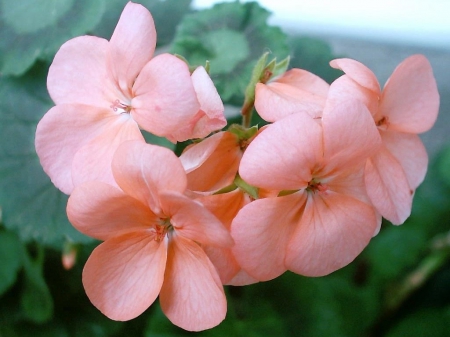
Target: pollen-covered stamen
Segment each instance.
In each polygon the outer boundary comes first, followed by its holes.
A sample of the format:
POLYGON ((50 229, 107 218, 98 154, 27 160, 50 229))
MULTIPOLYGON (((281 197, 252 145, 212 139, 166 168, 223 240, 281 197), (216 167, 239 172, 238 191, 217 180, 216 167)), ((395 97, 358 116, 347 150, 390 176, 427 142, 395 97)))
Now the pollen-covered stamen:
POLYGON ((114 112, 126 113, 130 113, 131 109, 131 106, 121 102, 117 99, 116 99, 110 107, 111 108, 112 108, 114 112))
POLYGON ((326 193, 328 191, 328 187, 327 185, 320 182, 318 182, 313 179, 309 182, 307 187, 306 190, 307 191, 311 192, 316 193, 316 192, 320 194, 326 193))
POLYGON ((170 219, 166 218, 164 219, 160 219, 158 223, 156 223, 152 230, 155 234, 155 236, 154 240, 158 242, 161 242, 169 231, 173 229, 173 227, 171 223, 170 224, 170 219))

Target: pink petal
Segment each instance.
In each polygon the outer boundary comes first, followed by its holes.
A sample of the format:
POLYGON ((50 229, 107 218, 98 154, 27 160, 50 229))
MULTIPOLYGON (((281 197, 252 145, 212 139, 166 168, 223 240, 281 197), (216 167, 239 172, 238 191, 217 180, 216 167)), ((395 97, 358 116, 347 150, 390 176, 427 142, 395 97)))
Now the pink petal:
MULTIPOLYGON (((200 108, 191 78, 189 70, 185 62, 172 55, 166 54, 162 54, 154 58, 143 68, 136 81, 133 87, 135 96, 132 101, 132 116, 143 129, 156 135, 164 137, 175 133, 179 128, 183 128, 193 118, 200 108)), ((183 141, 187 139, 175 139, 178 141, 183 141)))
POLYGON ((286 84, 273 82, 267 85, 266 84, 258 83, 255 90, 255 108, 259 115, 265 120, 271 122, 277 121, 291 114, 298 113, 305 113, 312 117, 320 117, 325 102, 325 98, 301 89, 294 88, 286 84))
POLYGON ((169 246, 167 265, 164 282, 160 295, 160 302, 162 310, 172 323, 188 331, 198 331, 212 328, 218 325, 225 317, 227 309, 227 305, 225 296, 222 285, 214 267, 198 244, 190 240, 175 235, 171 240, 169 246))
POLYGON ((235 244, 233 251, 234 255, 244 271, 245 271, 252 277, 260 281, 266 281, 277 277, 286 271, 284 261, 288 242, 295 225, 299 221, 306 198, 303 193, 296 193, 287 196, 255 200, 241 209, 232 224, 231 231, 235 244))
POLYGON ((326 105, 326 109, 331 109, 335 106, 347 101, 356 99, 362 102, 369 110, 374 118, 378 112, 380 92, 376 93, 360 85, 347 75, 343 75, 337 79, 331 84, 327 98, 326 105))
POLYGON ((344 72, 351 78, 360 85, 372 91, 377 94, 380 93, 380 86, 376 77, 372 71, 367 67, 361 63, 355 60, 347 58, 343 58, 339 59, 335 59, 330 62, 331 67, 342 70, 344 72))
MULTIPOLYGON (((250 202, 250 197, 239 189, 234 189, 236 190, 227 193, 205 196, 198 199, 210 212, 220 220, 225 227, 229 230, 232 222, 236 215, 242 207, 250 202)), ((223 285, 227 283, 237 275, 241 269, 232 252, 231 249, 212 246, 203 246, 206 253, 218 272, 223 285)))
POLYGON ((389 129, 403 132, 416 133, 421 133, 429 130, 433 125, 437 118, 439 107, 439 95, 435 78, 430 64, 426 58, 422 55, 413 55, 405 60, 396 68, 386 84, 383 93, 380 104, 380 115, 388 117, 389 129))
POLYGON ((365 172, 365 180, 367 192, 373 204, 379 213, 385 218, 395 224, 401 224, 407 219, 411 212, 413 191, 410 187, 404 171, 402 167, 395 157, 391 154, 387 148, 383 147, 378 153, 370 158, 367 162, 365 172))
POLYGON ((47 85, 50 96, 56 104, 84 104, 103 108, 107 108, 118 98, 112 81, 108 78, 107 57, 109 48, 108 41, 104 39, 92 36, 82 36, 70 40, 64 44, 62 46, 57 53, 49 70, 47 81, 47 85))
POLYGON ((328 83, 318 76, 308 71, 302 69, 298 69, 294 68, 285 72, 282 76, 278 78, 274 81, 269 83, 268 86, 276 85, 277 83, 289 85, 293 88, 302 90, 324 98, 326 98, 328 93, 329 85, 328 83))
POLYGON ((181 194, 165 192, 160 194, 160 198, 162 210, 165 216, 169 217, 170 221, 178 235, 179 235, 203 244, 224 247, 232 247, 233 241, 228 231, 218 219, 202 205, 198 202, 188 198, 181 194))
MULTIPOLYGON (((85 145, 110 128, 115 122, 118 117, 110 111, 105 109, 101 109, 90 106, 75 104, 65 104, 56 106, 51 109, 46 113, 37 126, 35 142, 36 150, 44 170, 50 177, 53 183, 62 191, 67 194, 71 193, 74 186, 72 179, 72 163, 76 153, 85 145)), ((139 131, 136 125, 137 133, 139 131)))
POLYGON ((87 295, 93 304, 106 316, 114 320, 124 321, 132 319, 143 313, 156 299, 163 283, 167 252, 166 245, 155 241, 153 235, 148 232, 139 231, 134 233, 130 233, 107 240, 94 250, 86 263, 83 272, 83 284, 87 295))
POLYGON ((211 136, 201 142, 191 146, 184 151, 180 158, 187 173, 188 183, 188 189, 194 191, 215 191, 231 184, 234 180, 237 173, 242 154, 238 139, 235 135, 229 132, 223 132, 211 136))
POLYGON ((405 172, 409 185, 412 190, 416 189, 420 185, 424 179, 427 171, 428 161, 428 156, 425 148, 421 140, 417 135, 413 134, 396 132, 382 131, 381 134, 384 145, 399 162, 405 172))
POLYGON ((94 139, 84 146, 79 149, 75 155, 72 164, 72 178, 75 186, 88 181, 102 181, 113 185, 117 185, 113 175, 111 165, 112 160, 117 148, 123 143, 131 140, 145 145, 144 139, 136 123, 132 120, 128 114, 115 115, 105 130, 94 139))
POLYGON ((148 61, 152 58, 156 45, 156 32, 153 19, 149 11, 141 5, 130 2, 128 2, 121 15, 110 41, 110 64, 114 79, 121 91, 128 94, 131 98, 131 88, 139 73, 148 61))
POLYGON ((226 285, 239 286, 241 286, 253 284, 259 282, 258 280, 254 278, 249 275, 243 270, 241 269, 231 280, 226 283, 226 285))
POLYGON ((381 144, 381 138, 370 113, 366 107, 360 102, 356 100, 348 100, 330 109, 324 110, 322 120, 324 147, 324 158, 326 162, 326 171, 341 170, 349 168, 353 166, 363 165, 366 160, 380 148, 381 144))
POLYGON ((322 162, 322 129, 319 124, 306 114, 292 114, 270 125, 253 140, 245 151, 240 165, 239 172, 242 178, 251 185, 268 189, 281 190, 290 190, 304 188, 311 179, 311 173, 318 163, 322 162))
POLYGON ((160 210, 159 194, 163 191, 171 191, 181 193, 185 191, 187 182, 185 173, 180 161, 173 152, 166 148, 149 144, 142 142, 127 142, 120 146, 117 150, 112 161, 112 170, 118 185, 129 195, 139 200, 150 207, 154 213, 159 214, 160 210))
POLYGON ((226 126, 227 122, 224 115, 224 107, 220 97, 212 81, 206 71, 203 67, 198 67, 192 74, 191 79, 200 105, 200 109, 184 128, 181 128, 171 135, 175 139, 185 139, 204 138, 214 131, 219 130, 226 126))
POLYGON ((377 226, 377 219, 373 208, 367 204, 348 196, 331 192, 326 194, 309 194, 303 214, 289 243, 286 256, 286 267, 296 273, 308 276, 321 276, 326 275, 349 264, 366 246, 372 237, 377 226))
POLYGON ((70 221, 75 228, 84 234, 103 241, 115 236, 121 235, 125 232, 129 232, 152 227, 154 223, 159 220, 146 206, 137 200, 127 195, 118 188, 99 182, 88 182, 75 188, 69 199, 67 207, 67 214, 70 221))

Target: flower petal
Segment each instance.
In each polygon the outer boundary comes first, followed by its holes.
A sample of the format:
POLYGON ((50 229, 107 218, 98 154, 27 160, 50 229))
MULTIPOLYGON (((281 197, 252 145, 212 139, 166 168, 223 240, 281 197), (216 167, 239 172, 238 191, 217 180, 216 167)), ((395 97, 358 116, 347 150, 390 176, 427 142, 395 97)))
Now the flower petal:
POLYGON ((429 130, 433 125, 437 118, 439 107, 439 95, 435 78, 430 64, 426 58, 422 55, 413 55, 406 59, 396 68, 386 84, 381 98, 380 107, 380 115, 388 117, 389 129, 403 132, 416 133, 421 133, 429 130))
MULTIPOLYGON (((131 112, 132 116, 143 129, 156 135, 164 137, 169 136, 176 132, 180 128, 184 128, 195 115, 199 111, 200 107, 192 82, 189 70, 185 62, 172 55, 167 54, 163 54, 155 57, 143 68, 136 81, 133 87, 135 96, 132 101, 133 110, 131 112)), ((175 139, 178 141, 183 141, 187 139, 175 139)))
POLYGON ((188 189, 194 191, 215 191, 231 184, 236 176, 242 154, 237 137, 233 134, 229 132, 219 132, 204 140, 187 148, 180 157, 180 159, 187 173, 188 183, 188 189))
POLYGON ((291 190, 304 188, 311 179, 311 173, 315 166, 322 161, 322 127, 309 116, 305 114, 292 114, 270 125, 255 137, 244 153, 239 169, 240 176, 250 184, 259 187, 276 190, 291 190))
POLYGON ((171 135, 175 139, 185 139, 204 138, 214 131, 219 130, 226 126, 227 122, 224 115, 224 107, 220 97, 211 79, 203 67, 198 67, 192 74, 191 79, 200 105, 200 109, 184 128, 181 128, 171 135))
POLYGON ((291 114, 298 113, 305 113, 312 117, 320 117, 325 101, 324 97, 318 96, 303 90, 294 88, 288 85, 280 83, 273 83, 267 84, 257 83, 255 91, 255 108, 259 115, 265 120, 271 122, 277 121, 291 114))
POLYGON ((149 144, 142 142, 126 142, 119 147, 115 153, 112 163, 112 170, 118 185, 129 195, 139 200, 150 207, 154 213, 160 213, 160 208, 159 193, 163 191, 171 191, 182 193, 185 191, 187 182, 185 173, 180 161, 173 152, 166 148, 149 144))
POLYGON ((381 134, 384 145, 389 151, 400 163, 407 177, 410 188, 414 190, 421 184, 425 177, 428 164, 428 156, 425 148, 421 140, 417 135, 413 134, 396 132, 382 131, 381 134))
POLYGON ((266 281, 277 277, 286 271, 284 261, 288 242, 296 223, 298 223, 306 199, 303 193, 296 193, 287 196, 255 200, 241 209, 234 220, 231 227, 231 232, 232 236, 235 241, 235 245, 232 250, 238 262, 245 271, 252 277, 260 281, 266 281))
POLYGON ((181 194, 165 192, 160 194, 160 198, 162 210, 165 216, 170 217, 170 221, 178 235, 179 235, 203 244, 224 247, 229 247, 233 245, 233 241, 228 231, 218 219, 201 204, 181 194))
POLYGON ((343 58, 339 59, 335 59, 330 62, 331 67, 342 70, 344 72, 356 82, 360 85, 372 91, 377 94, 381 92, 379 83, 376 77, 372 71, 367 67, 361 63, 355 60, 347 58, 343 58))
POLYGON ((222 285, 216 271, 204 252, 199 245, 192 241, 179 236, 174 236, 169 243, 168 257, 164 283, 161 290, 160 297, 160 302, 162 310, 172 323, 188 331, 198 331, 208 329, 216 326, 225 318, 227 307, 226 300, 222 285))
POLYGON ((120 17, 116 27, 110 40, 110 65, 115 81, 122 92, 131 94, 131 89, 135 80, 139 73, 148 61, 152 58, 156 45, 156 32, 154 22, 150 13, 146 8, 139 4, 128 2, 123 11, 120 17))
POLYGON ((380 148, 381 144, 381 138, 371 115, 366 106, 357 100, 348 100, 335 106, 331 109, 325 109, 323 113, 322 120, 324 147, 324 158, 327 164, 325 169, 328 173, 333 170, 340 170, 354 166, 363 165, 366 160, 380 148))
POLYGON ((115 116, 101 134, 79 149, 75 155, 72 164, 72 179, 75 186, 88 181, 102 181, 116 186, 116 182, 113 176, 111 165, 112 160, 117 148, 123 143, 131 140, 145 145, 144 139, 136 123, 132 120, 128 114, 121 114, 115 116))
POLYGON ((372 237, 377 227, 377 218, 372 207, 351 197, 331 192, 332 193, 309 195, 306 204, 303 214, 289 243, 286 256, 286 267, 296 273, 308 276, 321 276, 326 275, 349 264, 366 246, 372 237))
POLYGON ((163 281, 167 255, 167 246, 154 240, 154 235, 148 232, 139 231, 112 238, 99 245, 92 253, 85 265, 82 277, 84 287, 87 295, 93 304, 104 314, 111 319, 122 321, 133 319, 145 311, 156 299, 160 291, 163 281))
POLYGON ((380 151, 369 159, 366 164, 365 175, 365 180, 367 192, 373 204, 379 213, 385 218, 395 224, 401 224, 407 219, 410 214, 412 205, 413 190, 409 186, 407 178, 403 169, 398 161, 389 151, 385 146, 380 151))
POLYGON ((109 49, 108 41, 104 39, 92 36, 82 36, 70 40, 63 44, 57 53, 49 69, 47 81, 47 86, 50 95, 55 104, 84 104, 103 108, 107 108, 117 99, 112 81, 108 79, 107 57, 109 49))
POLYGON ((36 132, 35 145, 41 164, 44 170, 50 177, 55 186, 65 193, 70 194, 74 186, 72 179, 72 165, 73 159, 78 150, 109 128, 114 122, 117 117, 110 111, 89 106, 77 104, 64 104, 53 107, 46 113, 37 126, 36 132))
MULTIPOLYGON (((204 196, 198 199, 208 210, 220 220, 225 227, 229 230, 232 222, 236 215, 242 207, 250 202, 250 199, 248 195, 237 188, 233 191, 221 194, 204 196)), ((213 246, 203 246, 203 248, 218 272, 221 280, 223 284, 226 284, 238 274, 241 269, 230 248, 225 248, 213 246)))
POLYGON ((121 235, 125 232, 129 232, 152 227, 159 218, 154 215, 146 206, 137 200, 129 196, 119 189, 104 183, 98 182, 87 182, 75 188, 68 201, 67 209, 67 213, 69 220, 76 229, 87 235, 103 241, 115 236, 121 235))

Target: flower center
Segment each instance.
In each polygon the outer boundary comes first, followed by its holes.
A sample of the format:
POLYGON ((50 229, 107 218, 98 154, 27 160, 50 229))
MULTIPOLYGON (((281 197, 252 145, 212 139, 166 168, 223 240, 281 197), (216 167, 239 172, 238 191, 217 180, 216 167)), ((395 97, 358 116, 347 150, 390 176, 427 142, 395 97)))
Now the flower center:
POLYGON ((382 116, 382 118, 377 121, 376 124, 376 125, 378 128, 386 130, 389 126, 389 120, 387 116, 382 116))
POLYGON ((154 240, 158 242, 161 242, 169 231, 173 230, 173 227, 171 223, 169 218, 161 218, 157 224, 152 228, 150 229, 155 233, 155 237, 154 240))
POLYGON ((130 113, 131 111, 131 105, 126 105, 128 104, 123 103, 117 99, 116 99, 110 107, 111 108, 112 108, 114 112, 126 113, 130 113))
POLYGON ((328 190, 328 186, 325 184, 320 183, 322 182, 318 182, 313 179, 308 183, 308 185, 305 191, 322 194, 326 192, 328 190))

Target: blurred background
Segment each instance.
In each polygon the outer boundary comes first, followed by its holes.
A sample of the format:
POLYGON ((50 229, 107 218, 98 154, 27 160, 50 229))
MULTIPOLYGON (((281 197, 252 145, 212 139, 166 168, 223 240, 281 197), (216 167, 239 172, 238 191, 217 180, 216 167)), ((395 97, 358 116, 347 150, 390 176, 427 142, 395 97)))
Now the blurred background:
MULTIPOLYGON (((450 20, 450 2, 445 0, 381 0, 374 2, 344 0, 229 2, 198 0, 141 0, 154 17, 158 34, 158 52, 166 51, 183 55, 191 65, 204 64, 206 59, 210 60, 212 77, 226 106, 230 122, 239 122, 239 109, 243 101, 243 94, 256 60, 266 51, 279 60, 290 55, 291 67, 304 68, 331 82, 343 73, 329 67, 328 61, 340 57, 354 58, 371 68, 383 85, 398 64, 411 54, 424 54, 432 65, 441 97, 440 115, 434 128, 421 136, 429 153, 430 165, 426 179, 416 192, 412 214, 402 227, 384 223, 381 231, 358 258, 348 266, 326 277, 308 278, 288 273, 275 280, 244 287, 226 287, 229 307, 226 320, 216 328, 197 334, 201 336, 450 336, 450 20)), ((34 134, 37 122, 53 104, 46 91, 46 74, 55 53, 64 42, 76 36, 87 34, 110 38, 126 0, 62 0, 56 1, 0 0, 0 231, 0 337, 45 336, 176 336, 193 335, 173 326, 162 313, 157 302, 138 318, 128 322, 115 322, 106 318, 91 305, 84 292, 81 282, 81 272, 88 255, 98 243, 76 232, 68 222, 65 212, 67 197, 56 189, 42 170, 34 149, 34 134)), ((172 149, 179 153, 186 144, 178 144, 172 149)), ((147 141, 162 144, 160 139, 149 136, 147 141)))

